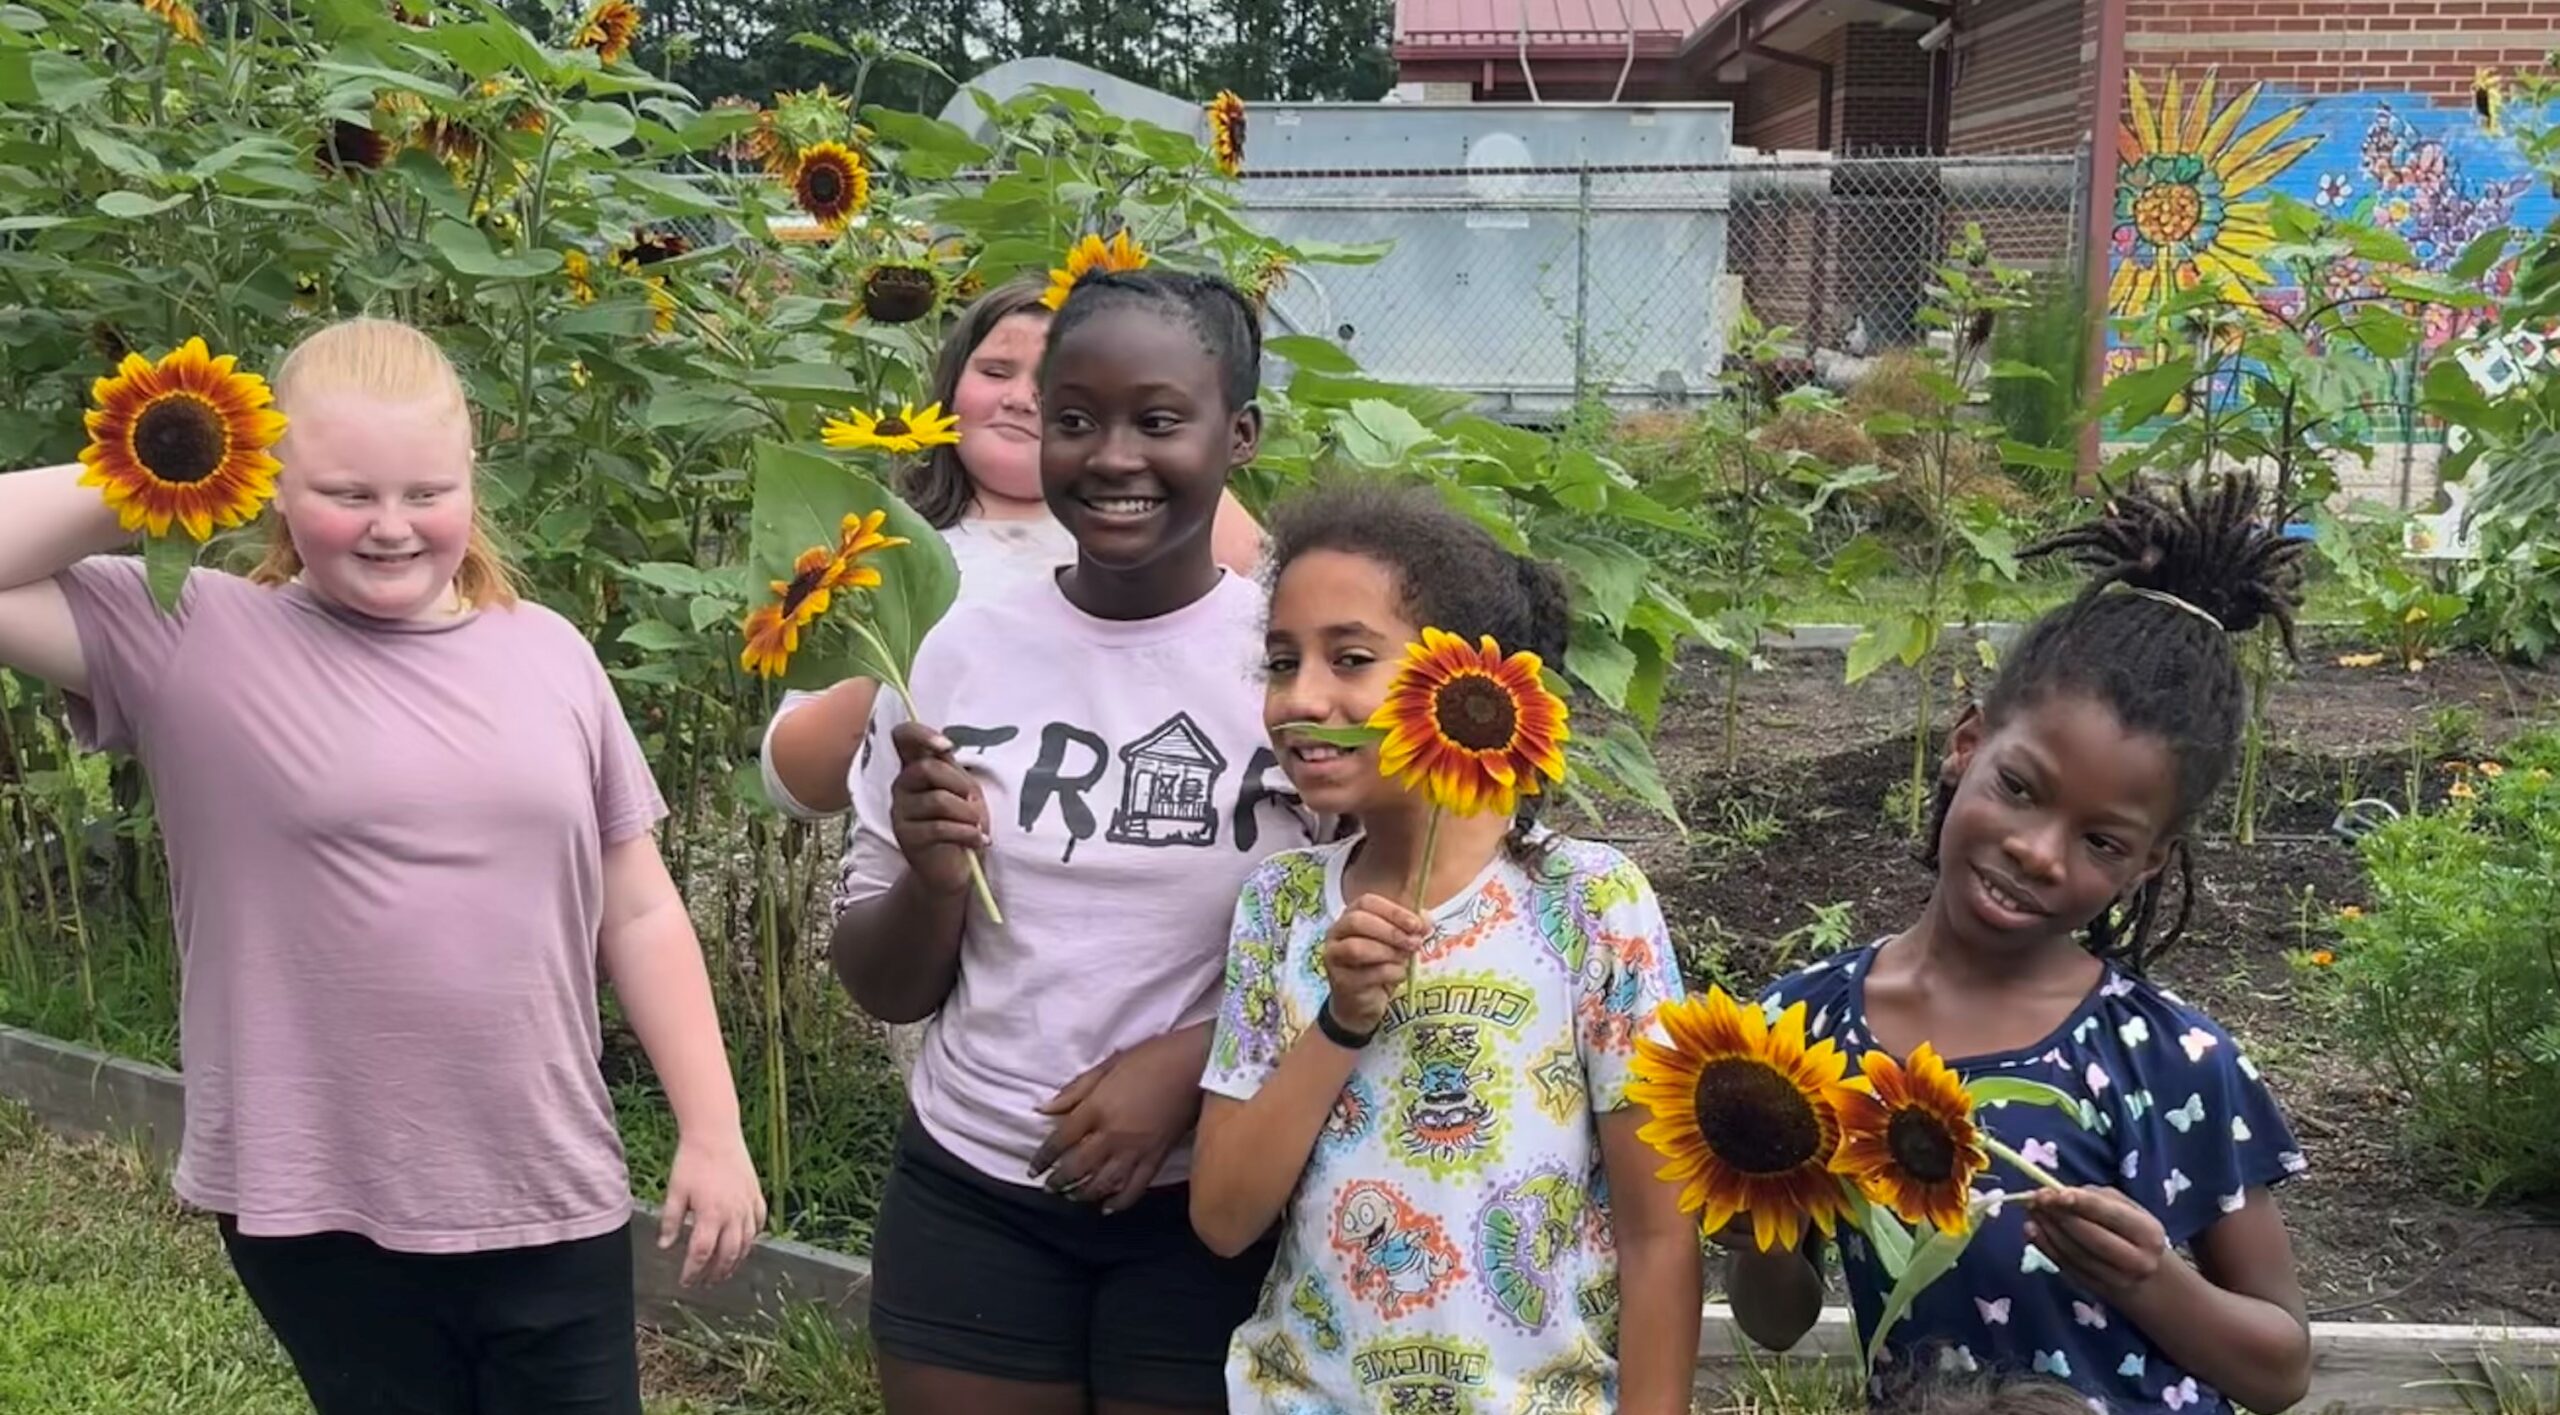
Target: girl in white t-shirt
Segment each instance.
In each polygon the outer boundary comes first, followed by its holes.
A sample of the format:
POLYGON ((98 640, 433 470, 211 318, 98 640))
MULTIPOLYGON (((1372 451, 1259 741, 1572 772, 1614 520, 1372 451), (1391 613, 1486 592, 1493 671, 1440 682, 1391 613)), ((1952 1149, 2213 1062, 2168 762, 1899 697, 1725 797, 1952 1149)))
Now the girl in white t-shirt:
MULTIPOLYGON (((928 522, 940 529, 958 565, 962 600, 987 599, 1075 561, 1075 543, 1042 499, 1039 476, 1040 418, 1036 370, 1051 318, 1045 277, 1024 277, 989 290, 963 312, 939 351, 931 394, 956 420, 960 444, 936 448, 906 472, 901 493, 928 522)), ((819 693, 788 692, 768 727, 761 752, 764 784, 772 804, 796 818, 815 822, 847 811, 853 757, 868 723, 877 683, 856 677, 819 693)), ((1213 533, 1213 549, 1221 564, 1249 576, 1259 560, 1260 530, 1231 493, 1222 499, 1213 533)))

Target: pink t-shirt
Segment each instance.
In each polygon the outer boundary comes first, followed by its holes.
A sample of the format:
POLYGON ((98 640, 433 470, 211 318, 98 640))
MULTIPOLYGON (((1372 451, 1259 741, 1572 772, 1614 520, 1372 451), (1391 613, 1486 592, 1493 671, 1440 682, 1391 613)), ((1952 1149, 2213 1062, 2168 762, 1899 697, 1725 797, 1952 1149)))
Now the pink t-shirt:
MULTIPOLYGON (((1254 583, 1227 573, 1208 596, 1174 613, 1142 621, 1099 620, 1072 607, 1051 577, 1004 596, 960 604, 927 636, 911 675, 918 717, 943 729, 984 789, 995 837, 985 868, 1006 923, 994 926, 973 906, 965 929, 958 982, 929 1026, 910 1088, 916 1116, 936 1140, 985 1175, 1028 1186, 1028 1162, 1055 1122, 1036 1109, 1079 1074, 1115 1052, 1214 1016, 1231 920, 1243 881, 1268 854, 1310 843, 1312 822, 1282 776, 1262 725, 1263 594, 1254 583)), ((855 827, 843 890, 848 901, 877 897, 906 870, 887 823, 897 759, 887 732, 906 716, 894 693, 881 693, 856 766, 855 827)), ((1187 1143, 1161 1169, 1159 1184, 1188 1175, 1187 1143)))
POLYGON ((343 1230, 409 1252, 469 1252, 567 1241, 611 1232, 629 1217, 628 1178, 600 1063, 597 987, 603 848, 649 831, 665 807, 594 651, 566 619, 531 603, 421 624, 375 621, 334 606, 297 584, 269 590, 223 573, 195 571, 174 619, 152 605, 138 560, 101 556, 58 576, 78 627, 91 692, 73 700, 73 728, 89 747, 133 752, 147 769, 167 849, 183 975, 181 1050, 188 1095, 177 1194, 261 1237, 343 1230))

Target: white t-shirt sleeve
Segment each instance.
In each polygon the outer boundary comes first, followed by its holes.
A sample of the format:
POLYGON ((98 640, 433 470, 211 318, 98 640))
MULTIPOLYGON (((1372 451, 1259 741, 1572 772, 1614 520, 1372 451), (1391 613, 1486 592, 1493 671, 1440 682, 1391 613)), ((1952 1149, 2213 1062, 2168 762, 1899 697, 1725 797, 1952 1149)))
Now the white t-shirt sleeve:
POLYGON ((795 819, 807 822, 821 821, 836 813, 817 810, 798 800, 781 777, 775 764, 773 748, 776 730, 784 718, 820 695, 802 690, 787 690, 764 732, 760 748, 760 765, 762 782, 767 798, 774 806, 795 819))

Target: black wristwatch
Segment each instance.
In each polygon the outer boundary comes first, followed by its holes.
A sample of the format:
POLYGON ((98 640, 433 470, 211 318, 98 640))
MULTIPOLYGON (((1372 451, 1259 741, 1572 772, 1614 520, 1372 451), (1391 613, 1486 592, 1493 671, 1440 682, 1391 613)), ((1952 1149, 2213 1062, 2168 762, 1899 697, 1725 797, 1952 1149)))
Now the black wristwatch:
POLYGON ((1356 1032, 1344 1025, 1333 1013, 1329 997, 1319 1005, 1316 1019, 1319 1030, 1332 1042, 1344 1048, 1354 1050, 1364 1049, 1376 1036, 1376 1027, 1364 1032, 1356 1032))

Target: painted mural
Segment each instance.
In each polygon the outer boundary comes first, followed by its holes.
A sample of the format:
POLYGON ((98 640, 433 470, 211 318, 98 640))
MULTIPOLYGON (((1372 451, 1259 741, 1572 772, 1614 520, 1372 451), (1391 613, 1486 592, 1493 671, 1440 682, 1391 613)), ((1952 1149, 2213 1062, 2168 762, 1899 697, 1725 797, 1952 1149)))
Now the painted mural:
MULTIPOLYGON (((2348 219, 2388 228, 2407 241, 2418 269, 2443 273, 2472 239, 2502 224, 2539 229, 2560 215, 2560 202, 2526 170, 2510 137, 2500 134, 2492 105, 2449 106, 2409 93, 2370 91, 2312 98, 2262 84, 2224 86, 2211 69, 2200 75, 2130 73, 2120 134, 2108 301, 2114 316, 2140 316, 2177 291, 2217 285, 2228 298, 2295 315, 2305 303, 2377 292, 2394 272, 2351 258, 2327 267, 2322 289, 2307 292, 2266 255, 2275 243, 2268 202, 2278 192, 2348 219)), ((2430 352, 2486 320, 2486 312, 2438 309, 2429 314, 2424 345, 2430 352)), ((2106 364, 2110 376, 2141 366, 2145 352, 2111 331, 2106 364)), ((2502 295, 2514 277, 2511 262, 2489 273, 2482 288, 2502 295)))

